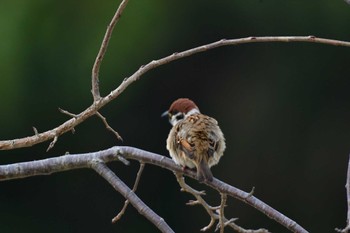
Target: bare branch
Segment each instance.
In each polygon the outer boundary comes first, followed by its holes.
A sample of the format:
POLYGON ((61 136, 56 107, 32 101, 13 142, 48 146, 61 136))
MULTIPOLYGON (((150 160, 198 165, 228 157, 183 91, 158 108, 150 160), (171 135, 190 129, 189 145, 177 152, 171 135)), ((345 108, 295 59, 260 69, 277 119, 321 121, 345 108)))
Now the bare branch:
POLYGON ((349 157, 348 165, 347 176, 346 184, 345 186, 347 194, 347 223, 345 228, 343 229, 336 228, 335 230, 338 232, 345 233, 346 233, 350 232, 350 155, 349 157))
MULTIPOLYGON (((32 136, 10 140, 6 140, 0 141, 0 150, 9 150, 18 148, 29 147, 39 143, 53 139, 55 136, 59 136, 69 131, 93 115, 104 106, 116 98, 129 86, 134 82, 140 79, 142 75, 151 70, 160 66, 182 58, 187 57, 202 52, 224 46, 231 46, 249 43, 283 42, 301 42, 318 43, 336 46, 341 46, 350 47, 350 42, 320 38, 312 36, 290 36, 288 37, 281 36, 277 37, 251 37, 236 39, 232 39, 228 40, 224 39, 216 42, 190 49, 182 52, 176 53, 158 60, 153 60, 146 65, 142 66, 132 75, 128 78, 124 79, 122 83, 108 95, 96 102, 96 101, 89 107, 74 118, 70 119, 54 129, 32 136)), ((94 80, 98 84, 98 78, 94 80)), ((97 94, 96 93, 97 99, 99 99, 97 94)))
POLYGON ((108 123, 106 119, 103 115, 98 112, 96 112, 96 114, 102 121, 106 127, 106 129, 112 132, 117 138, 117 140, 123 141, 122 137, 120 136, 118 132, 113 129, 108 123))
POLYGON ((119 177, 117 177, 102 161, 94 160, 91 163, 91 168, 92 168, 112 185, 113 188, 121 194, 137 209, 140 214, 144 216, 158 228, 161 232, 172 233, 174 232, 168 225, 164 220, 164 219, 159 216, 140 199, 119 177))
MULTIPOLYGON (((117 146, 108 149, 96 152, 80 154, 71 154, 58 157, 41 160, 5 165, 0 165, 0 181, 22 178, 39 175, 47 175, 52 173, 81 168, 85 168, 90 167, 90 162, 97 159, 98 161, 109 162, 119 160, 120 156, 121 156, 127 159, 137 160, 141 162, 152 164, 169 170, 176 173, 183 174, 196 180, 196 173, 192 171, 188 170, 183 171, 181 167, 175 164, 171 159, 161 155, 136 148, 123 146, 121 147, 117 146)), ((286 216, 271 207, 262 201, 248 193, 234 187, 215 178, 210 182, 202 182, 205 184, 220 192, 228 195, 250 205, 267 216, 293 232, 304 233, 308 232, 301 226, 286 216)))
MULTIPOLYGON (((144 163, 140 163, 139 172, 138 170, 137 176, 132 190, 134 193, 137 189, 141 176, 142 173, 144 169, 145 165, 144 163)), ((122 209, 117 215, 117 216, 112 219, 112 223, 116 223, 120 218, 121 220, 122 215, 124 214, 129 203, 130 202, 129 199, 127 199, 124 204, 123 208, 122 209)))
POLYGON ((95 102, 99 100, 101 98, 99 88, 99 72, 100 66, 106 52, 114 27, 120 18, 122 13, 124 10, 128 2, 128 0, 123 0, 120 4, 111 21, 108 26, 102 42, 101 46, 94 63, 92 70, 92 94, 95 102))

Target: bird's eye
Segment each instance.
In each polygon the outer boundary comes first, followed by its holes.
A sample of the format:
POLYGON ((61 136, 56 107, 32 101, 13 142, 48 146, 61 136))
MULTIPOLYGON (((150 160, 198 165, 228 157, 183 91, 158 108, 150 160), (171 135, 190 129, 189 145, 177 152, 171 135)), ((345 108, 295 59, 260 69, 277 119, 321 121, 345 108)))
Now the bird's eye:
POLYGON ((180 120, 184 118, 184 115, 182 114, 177 114, 176 116, 176 120, 180 120))

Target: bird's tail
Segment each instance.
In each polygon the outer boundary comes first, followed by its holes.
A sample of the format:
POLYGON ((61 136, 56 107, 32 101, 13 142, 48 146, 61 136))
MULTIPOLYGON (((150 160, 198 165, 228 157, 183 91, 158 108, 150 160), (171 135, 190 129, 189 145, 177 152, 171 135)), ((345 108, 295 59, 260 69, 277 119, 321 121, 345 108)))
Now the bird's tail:
POLYGON ((199 181, 203 181, 203 180, 207 181, 211 181, 213 180, 213 176, 211 171, 209 167, 207 162, 203 159, 198 163, 197 172, 197 176, 199 180, 199 181))

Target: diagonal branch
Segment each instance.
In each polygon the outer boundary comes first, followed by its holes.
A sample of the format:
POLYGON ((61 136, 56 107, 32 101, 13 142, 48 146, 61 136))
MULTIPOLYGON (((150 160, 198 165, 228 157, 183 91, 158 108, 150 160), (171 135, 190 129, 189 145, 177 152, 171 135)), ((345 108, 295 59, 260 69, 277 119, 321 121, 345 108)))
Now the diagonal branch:
POLYGON ((101 113, 97 112, 96 113, 96 114, 102 121, 106 127, 106 129, 112 132, 117 138, 117 140, 123 141, 123 140, 119 133, 112 128, 108 123, 106 119, 101 113))
MULTIPOLYGON (((249 37, 237 39, 231 39, 227 40, 225 39, 177 53, 173 53, 173 54, 158 60, 154 60, 145 65, 140 67, 137 71, 128 78, 124 79, 120 85, 106 96, 96 101, 89 107, 75 117, 65 122, 59 126, 51 130, 35 135, 17 139, 0 141, 0 150, 9 150, 18 148, 29 147, 45 141, 51 140, 71 130, 91 116, 96 114, 97 111, 110 102, 115 99, 128 87, 134 82, 140 79, 142 75, 151 70, 179 59, 220 47, 227 46, 232 46, 249 43, 286 42, 300 42, 317 43, 335 46, 339 46, 350 47, 350 42, 320 38, 312 36, 278 36, 274 37, 249 37)), ((97 78, 95 82, 98 83, 97 78)))
POLYGON ((128 2, 128 0, 123 0, 120 4, 111 21, 108 26, 102 42, 101 46, 94 63, 92 70, 92 94, 95 102, 99 100, 101 98, 99 88, 99 72, 101 63, 107 50, 107 49, 114 27, 120 18, 122 13, 124 10, 128 2))
POLYGON ((99 174, 110 183, 115 190, 122 194, 125 198, 129 200, 132 205, 137 209, 140 214, 144 216, 158 228, 161 232, 170 233, 174 232, 168 225, 164 220, 164 219, 159 216, 140 199, 134 192, 107 167, 102 161, 94 160, 91 163, 91 168, 95 170, 99 174))

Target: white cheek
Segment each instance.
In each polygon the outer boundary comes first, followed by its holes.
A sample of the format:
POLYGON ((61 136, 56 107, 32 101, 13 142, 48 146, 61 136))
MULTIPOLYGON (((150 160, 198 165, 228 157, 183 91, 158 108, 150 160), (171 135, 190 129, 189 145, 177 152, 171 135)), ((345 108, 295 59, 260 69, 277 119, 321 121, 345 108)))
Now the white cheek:
POLYGON ((175 126, 176 125, 178 121, 177 122, 176 117, 172 117, 170 120, 170 124, 173 126, 175 126))

